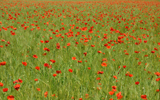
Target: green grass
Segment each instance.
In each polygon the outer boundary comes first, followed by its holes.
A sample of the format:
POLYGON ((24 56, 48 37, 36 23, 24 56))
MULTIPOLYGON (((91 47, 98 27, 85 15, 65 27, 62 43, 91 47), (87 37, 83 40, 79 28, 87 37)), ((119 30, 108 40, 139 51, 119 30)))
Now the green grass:
POLYGON ((156 72, 160 72, 160 44, 160 27, 159 29, 160 21, 160 15, 159 11, 160 7, 160 3, 156 1, 151 2, 139 1, 141 2, 127 1, 115 1, 81 2, 53 2, 54 0, 42 2, 41 0, 36 0, 35 2, 29 1, 2 1, 0 3, 0 62, 6 61, 6 64, 0 66, 0 81, 3 85, 0 84, 0 100, 7 100, 8 95, 13 95, 15 100, 71 100, 74 96, 74 100, 78 100, 81 98, 84 100, 102 100, 117 99, 117 94, 121 91, 122 100, 142 100, 141 95, 147 95, 147 100, 156 100, 160 99, 160 92, 156 92, 156 90, 160 89, 160 81, 156 81, 156 79, 160 78, 156 72), (110 96, 109 92, 112 91, 112 86, 117 86, 116 90, 114 94, 110 96), (18 91, 13 87, 17 84, 20 84, 20 88, 18 91), (12 84, 14 81, 20 79, 24 82, 12 84), (52 66, 52 68, 48 68, 44 66, 45 62, 52 66), (41 39, 45 42, 47 39, 49 43, 40 43, 41 39), (133 77, 126 76, 127 72, 133 75, 133 77), (3 92, 3 88, 8 88, 8 92, 3 92), (112 47, 110 49, 103 45, 107 44, 112 47), (101 65, 103 62, 107 64, 106 68, 101 65), (56 48, 58 42, 60 46, 60 50, 56 48), (23 66, 22 62, 27 62, 27 66, 23 66), (48 91, 47 97, 43 97, 46 91, 48 91), (40 70, 35 69, 36 66, 40 66, 40 70), (98 74, 98 71, 103 71, 103 74, 98 74), (55 60, 56 62, 52 64, 51 59, 55 60), (137 86, 135 83, 136 81, 140 82, 137 86), (82 30, 85 26, 88 30, 82 30), (72 57, 76 57, 76 60, 72 60, 72 57), (106 57, 107 61, 101 61, 106 57), (85 98, 85 94, 89 94, 87 98, 85 98), (44 50, 44 48, 47 48, 51 51, 44 50), (38 58, 32 56, 37 54, 38 58), (93 32, 88 32, 91 28, 93 32), (15 35, 10 33, 15 31, 15 35), (8 40, 11 44, 6 44, 8 40), (72 45, 67 46, 67 42, 72 45), (67 70, 72 69, 72 73, 67 70), (60 70, 60 74, 55 73, 60 70), (58 74, 54 78, 53 74, 58 74), (112 76, 117 76, 117 79, 116 79, 112 76), (59 33, 55 31, 59 29, 59 33), (88 40, 88 42, 84 42, 84 40, 88 40), (147 44, 143 42, 147 40, 147 44), (135 51, 139 51, 139 53, 135 53, 135 51), (155 53, 151 53, 151 51, 155 51, 155 53), (148 54, 148 58, 144 56, 148 54), (126 65, 126 69, 122 67, 126 65), (96 80, 99 76, 100 80, 96 80), (38 81, 34 81, 34 79, 38 79, 38 81), (36 90, 40 87, 40 91, 36 90), (95 47, 90 46, 95 44, 95 47), (98 53, 99 50, 103 53, 98 53), (82 60, 82 63, 77 62, 82 60), (50 39, 51 36, 54 39, 50 39), (76 44, 77 41, 80 44, 76 44))

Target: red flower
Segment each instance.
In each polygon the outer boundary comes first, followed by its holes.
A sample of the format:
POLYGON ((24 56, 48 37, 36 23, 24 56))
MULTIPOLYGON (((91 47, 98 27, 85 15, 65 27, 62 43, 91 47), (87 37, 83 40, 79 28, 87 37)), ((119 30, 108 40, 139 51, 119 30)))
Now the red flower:
POLYGON ((156 92, 159 92, 160 90, 158 89, 157 88, 156 92))
POLYGON ((3 92, 7 92, 8 90, 8 88, 5 88, 4 87, 3 92))
POLYGON ((37 88, 37 91, 40 91, 40 88, 37 88))
POLYGON ((106 67, 107 67, 107 64, 103 62, 101 65, 101 66, 106 67))
POLYGON ((140 51, 135 51, 135 53, 140 53, 140 51))
POLYGON ((24 82, 20 79, 18 79, 18 82, 20 83, 24 82))
POLYGON ((155 72, 155 75, 160 76, 160 73, 159 72, 155 72))
POLYGON ((0 82, 0 86, 3 87, 3 83, 0 82))
POLYGON ((98 71, 97 74, 103 74, 103 71, 98 71))
POLYGON ((23 65, 26 66, 27 66, 27 63, 26 62, 22 62, 23 65))
POLYGON ((35 69, 40 70, 40 67, 38 66, 36 66, 35 69))
POLYGON ((145 40, 144 43, 147 43, 147 40, 145 40))
POLYGON ((102 51, 97 51, 98 53, 102 53, 102 51))
POLYGON ((146 99, 147 100, 147 95, 141 95, 142 100, 143 99, 146 99))
POLYGON ((109 95, 113 95, 114 93, 114 91, 111 91, 110 90, 109 95))
POLYGON ((57 74, 61 73, 61 70, 57 70, 56 72, 57 74))
POLYGON ((44 66, 47 67, 50 65, 47 63, 45 63, 44 66))
POLYGON ((14 100, 14 96, 10 95, 6 97, 8 98, 6 99, 10 100, 14 100))
POLYGON ((137 85, 140 83, 138 81, 134 83, 137 85))
POLYGON ((44 94, 45 98, 46 96, 47 98, 48 92, 47 90, 44 94))
POLYGON ((112 76, 116 79, 117 79, 117 76, 112 76))
POLYGON ((88 67, 89 70, 92 68, 88 67))
POLYGON ((123 68, 126 68, 126 65, 124 65, 123 68))
POLYGON ((72 57, 72 60, 76 60, 76 57, 72 57))
POLYGON ((2 65, 6 65, 6 62, 4 61, 2 62, 0 62, 0 67, 2 65))
POLYGON ((84 54, 86 57, 87 53, 88 52, 86 52, 82 54, 84 54))
POLYGON ((155 51, 151 51, 151 53, 155 53, 155 51))
POLYGON ((95 45, 91 45, 91 47, 95 47, 95 45))
POLYGON ((14 83, 14 84, 19 82, 20 81, 16 80, 12 82, 14 83))
POLYGON ((97 78, 96 79, 96 80, 100 80, 102 78, 99 77, 97 78))
POLYGON ((71 44, 72 43, 67 43, 67 46, 70 46, 71 44))
POLYGON ((106 46, 107 49, 110 49, 112 47, 110 46, 106 46))
POLYGON ((157 47, 156 49, 155 47, 154 50, 158 51, 157 47))
POLYGON ((13 87, 18 91, 19 90, 20 86, 21 85, 17 84, 13 87))
POLYGON ((38 81, 38 79, 34 79, 34 81, 38 81))
POLYGON ((53 74, 54 77, 58 75, 57 74, 53 74))
POLYGON ((116 94, 117 98, 117 99, 121 99, 123 96, 122 97, 121 92, 120 92, 116 94))
POLYGON ((82 100, 82 98, 79 98, 79 100, 82 100))
POLYGON ((72 73, 74 71, 71 69, 67 70, 72 73))
POLYGON ((53 63, 57 62, 56 61, 52 59, 50 61, 53 63))
POLYGON ((34 58, 38 58, 38 56, 37 55, 33 55, 34 58))
POLYGON ((133 77, 133 75, 131 74, 129 74, 129 77, 133 77))
POLYGON ((160 81, 160 78, 157 78, 156 80, 157 82, 160 81))
POLYGON ((78 63, 82 63, 81 59, 79 62, 78 60, 78 63))

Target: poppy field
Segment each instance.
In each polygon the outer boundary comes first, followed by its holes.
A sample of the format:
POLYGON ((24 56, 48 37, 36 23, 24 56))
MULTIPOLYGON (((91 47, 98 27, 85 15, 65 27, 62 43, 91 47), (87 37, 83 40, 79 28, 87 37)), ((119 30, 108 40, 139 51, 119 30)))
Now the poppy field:
POLYGON ((0 100, 160 100, 160 2, 157 0, 111 0, 93 0, 77 1, 79 0, 72 1, 66 0, 58 1, 50 0, 52 1, 34 0, 36 1, 28 0, 1 0, 0 3, 0 100))

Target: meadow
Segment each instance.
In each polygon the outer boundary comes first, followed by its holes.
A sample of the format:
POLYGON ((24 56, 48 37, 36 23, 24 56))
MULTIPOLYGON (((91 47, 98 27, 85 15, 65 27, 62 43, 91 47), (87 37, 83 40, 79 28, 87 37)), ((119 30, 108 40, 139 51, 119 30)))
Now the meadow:
POLYGON ((58 1, 50 0, 52 1, 34 0, 36 1, 28 0, 1 0, 0 3, 0 100, 121 100, 160 100, 160 3, 156 0, 148 0, 144 1, 140 0, 91 0, 93 1, 86 0, 80 1, 76 0, 74 1, 66 0, 58 1))

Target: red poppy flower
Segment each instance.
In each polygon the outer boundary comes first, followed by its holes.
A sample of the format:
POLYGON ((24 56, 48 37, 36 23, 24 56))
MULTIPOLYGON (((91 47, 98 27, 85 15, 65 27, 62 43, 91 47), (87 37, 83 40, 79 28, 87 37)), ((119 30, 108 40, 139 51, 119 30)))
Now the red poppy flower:
POLYGON ((47 63, 45 63, 44 66, 47 67, 50 65, 47 63))
POLYGON ((121 99, 123 96, 122 97, 121 92, 120 92, 116 94, 117 98, 117 99, 121 99))
POLYGON ((88 67, 89 70, 92 68, 88 67))
POLYGON ((112 47, 110 46, 106 46, 107 49, 110 49, 112 47))
POLYGON ((87 53, 88 52, 86 52, 82 54, 84 54, 86 57, 87 53))
POLYGON ((156 49, 155 47, 154 50, 158 51, 157 47, 156 49))
POLYGON ((36 66, 35 69, 40 70, 40 67, 38 66, 36 66))
POLYGON ((107 67, 107 64, 103 62, 101 65, 101 66, 106 67, 107 67))
POLYGON ((22 62, 23 65, 26 66, 27 66, 27 63, 26 62, 22 62))
POLYGON ((116 79, 117 79, 117 76, 112 76, 116 79))
POLYGON ((97 74, 103 74, 103 71, 98 71, 97 74))
POLYGON ((159 92, 160 90, 158 89, 157 88, 156 92, 159 92))
POLYGON ((53 63, 57 62, 56 61, 52 59, 50 61, 53 63))
POLYGON ((40 91, 40 88, 37 88, 37 91, 40 91))
POLYGON ((144 55, 144 57, 148 57, 148 55, 144 55))
POLYGON ((10 100, 14 100, 14 96, 10 95, 6 97, 8 98, 6 99, 10 100))
POLYGON ((100 80, 102 78, 99 77, 97 78, 96 79, 96 80, 100 80))
POLYGON ((159 72, 155 72, 155 75, 160 76, 160 73, 159 72))
POLYGON ((46 97, 48 96, 48 92, 47 90, 44 94, 45 98, 46 97))
POLYGON ((112 86, 113 89, 116 89, 118 87, 116 86, 112 86))
POLYGON ((137 85, 140 83, 138 81, 134 83, 137 85))
POLYGON ((67 70, 72 73, 74 71, 71 69, 67 70))
POLYGON ((18 82, 20 83, 24 82, 20 79, 18 79, 18 82))
POLYGON ((20 81, 16 80, 12 82, 14 83, 14 84, 19 82, 20 81))
POLYGON ((105 58, 103 58, 102 61, 107 61, 105 62, 109 61, 105 58))
POLYGON ((49 52, 50 50, 50 49, 45 47, 43 50, 45 50, 49 52))
POLYGON ((0 82, 0 86, 3 87, 3 83, 0 82))
POLYGON ((6 65, 6 62, 4 61, 2 62, 0 62, 0 65, 6 65))
POLYGON ((147 100, 147 95, 141 95, 142 100, 143 99, 146 99, 147 100))
POLYGON ((57 74, 61 73, 61 70, 57 70, 56 72, 57 74))
POLYGON ((58 76, 56 75, 58 74, 53 74, 54 77, 58 76))
POLYGON ((155 51, 151 51, 151 53, 155 53, 155 51))
POLYGON ((72 43, 67 43, 67 46, 70 46, 71 44, 72 43))
POLYGON ((78 63, 82 63, 81 59, 79 62, 78 60, 78 63))
POLYGON ((114 91, 111 91, 110 90, 109 95, 113 95, 114 93, 114 91))
POLYGON ((129 77, 133 77, 133 75, 131 74, 129 74, 129 77))
POLYGON ((5 88, 4 87, 3 92, 7 92, 8 90, 8 88, 5 88))
POLYGON ((37 55, 33 55, 34 58, 38 58, 38 56, 37 55))
POLYGON ((123 68, 126 68, 126 65, 124 65, 123 68))
POLYGON ((129 55, 129 53, 125 53, 125 55, 129 55))
POLYGON ((95 45, 91 45, 91 47, 95 47, 95 45))
POLYGON ((72 60, 76 60, 76 57, 72 57, 72 60))
POLYGON ((49 41, 50 40, 46 40, 45 43, 48 43, 49 41))
POLYGON ((156 80, 157 82, 160 81, 160 78, 157 78, 156 80))
POLYGON ((34 79, 34 81, 38 81, 38 79, 34 79))
POLYGON ((18 91, 19 90, 20 86, 21 85, 17 84, 13 87, 18 91))
POLYGON ((135 51, 135 53, 140 53, 140 51, 135 51))

